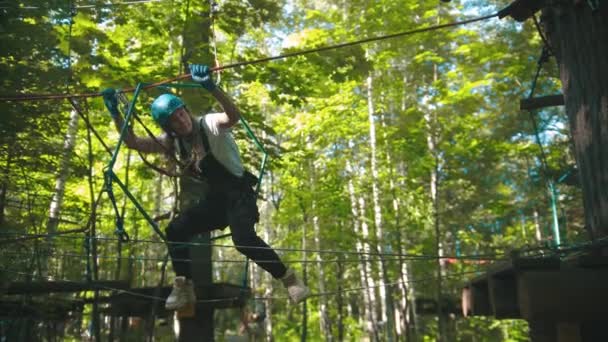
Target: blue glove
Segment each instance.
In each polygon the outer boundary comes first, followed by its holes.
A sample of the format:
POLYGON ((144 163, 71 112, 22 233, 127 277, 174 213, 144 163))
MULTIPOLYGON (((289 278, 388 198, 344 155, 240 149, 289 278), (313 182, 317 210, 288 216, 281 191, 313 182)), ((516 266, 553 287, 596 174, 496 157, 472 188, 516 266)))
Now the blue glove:
POLYGON ((118 102, 116 96, 116 92, 114 89, 110 88, 106 88, 100 93, 102 94, 104 103, 106 107, 110 113, 112 117, 112 118, 116 118, 120 116, 120 113, 118 109, 118 102))
POLYGON ((194 64, 190 64, 190 68, 192 80, 198 83, 207 90, 211 92, 216 89, 216 85, 213 81, 210 68, 206 65, 194 64))

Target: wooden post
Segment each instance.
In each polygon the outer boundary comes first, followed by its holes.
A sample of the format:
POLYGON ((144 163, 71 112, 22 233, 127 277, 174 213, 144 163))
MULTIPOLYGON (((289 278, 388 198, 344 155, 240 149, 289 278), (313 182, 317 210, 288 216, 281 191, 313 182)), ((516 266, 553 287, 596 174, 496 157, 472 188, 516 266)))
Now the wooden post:
MULTIPOLYGON (((214 341, 214 308, 210 305, 200 304, 196 304, 194 317, 185 317, 179 318, 180 326, 179 342, 210 341, 214 341)), ((190 247, 191 269, 193 280, 196 287, 204 287, 212 285, 212 253, 210 245, 210 233, 206 233, 192 241, 201 244, 190 247)))

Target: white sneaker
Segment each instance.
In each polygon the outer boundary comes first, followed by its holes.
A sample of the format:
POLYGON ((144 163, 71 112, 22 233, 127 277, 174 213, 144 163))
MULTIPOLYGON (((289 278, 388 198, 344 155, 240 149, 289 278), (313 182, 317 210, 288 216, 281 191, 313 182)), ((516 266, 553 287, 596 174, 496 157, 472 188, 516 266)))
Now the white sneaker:
POLYGON ((175 277, 173 288, 171 293, 167 299, 164 307, 168 310, 179 310, 195 304, 196 300, 196 297, 192 280, 189 280, 182 276, 175 277))
POLYGON ((285 275, 281 279, 281 280, 288 291, 289 297, 292 303, 296 304, 302 301, 308 297, 311 290, 303 283, 301 279, 297 278, 293 270, 292 269, 288 269, 285 275))

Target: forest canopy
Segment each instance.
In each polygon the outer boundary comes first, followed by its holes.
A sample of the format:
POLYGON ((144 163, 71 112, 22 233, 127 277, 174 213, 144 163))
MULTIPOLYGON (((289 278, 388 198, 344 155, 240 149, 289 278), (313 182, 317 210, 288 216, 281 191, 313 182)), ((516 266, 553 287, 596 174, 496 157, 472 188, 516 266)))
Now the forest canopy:
MULTIPOLYGON (((157 286, 163 279, 166 247, 124 191, 114 185, 116 211, 104 187, 104 173, 119 138, 98 93, 107 87, 130 90, 140 83, 155 83, 188 74, 190 62, 219 67, 284 55, 289 57, 226 68, 213 75, 219 86, 232 96, 269 156, 260 189, 258 234, 278 249, 282 257, 305 278, 315 295, 302 307, 289 306, 282 288, 256 265, 249 265, 248 278, 254 297, 277 297, 263 302, 267 313, 266 332, 295 341, 305 332, 310 340, 363 340, 364 336, 383 341, 394 335, 432 339, 438 328, 436 316, 416 313, 416 299, 458 300, 462 284, 494 261, 508 258, 510 251, 552 247, 559 231, 562 244, 573 244, 584 239, 584 218, 567 118, 560 106, 530 112, 519 110, 519 101, 533 94, 552 95, 561 93, 556 62, 550 57, 535 76, 544 44, 533 22, 495 18, 368 42, 362 40, 492 15, 509 3, 504 1, 289 1, 93 0, 0 2, 1 82, 0 159, 0 273, 2 282, 125 280, 132 287, 157 286), (120 242, 116 233, 118 216, 131 242, 120 242), (295 53, 350 43, 358 43, 305 54, 295 53), (26 98, 43 94, 56 94, 58 98, 26 98)), ((112 170, 163 231, 176 204, 175 180, 152 170, 146 163, 165 164, 163 156, 140 155, 122 146, 112 170)), ((525 322, 457 318, 448 320, 449 332, 461 341, 526 341, 525 322)), ((182 96, 193 112, 202 114, 221 110, 204 89, 153 87, 140 92, 134 107, 140 121, 132 122, 136 134, 161 133, 149 115, 150 102, 159 94, 170 91, 182 96)), ((219 239, 213 249, 213 281, 239 284, 246 261, 231 245, 230 239, 219 239)), ((93 316, 89 306, 59 332, 67 340, 97 334, 118 336, 119 323, 99 323, 97 333, 88 328, 93 316)), ((242 125, 233 130, 247 168, 258 173, 264 156, 242 125)), ((227 310, 216 313, 216 337, 238 329, 238 312, 227 310)), ((26 300, 68 301, 92 298, 94 290, 26 300)), ((131 327, 124 334, 172 336, 170 329, 157 325, 154 330, 131 327)), ((2 334, 22 334, 29 323, 15 319, 2 326, 2 334)), ((28 333, 40 337, 48 333, 38 326, 28 333)))

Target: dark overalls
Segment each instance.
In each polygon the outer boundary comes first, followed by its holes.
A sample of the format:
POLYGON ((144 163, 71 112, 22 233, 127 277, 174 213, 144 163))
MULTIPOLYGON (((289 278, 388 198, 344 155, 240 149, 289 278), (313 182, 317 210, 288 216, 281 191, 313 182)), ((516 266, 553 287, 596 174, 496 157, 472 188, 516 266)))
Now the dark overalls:
MULTIPOLYGON (((206 156, 201 162, 202 177, 209 184, 209 190, 207 194, 203 194, 196 204, 185 209, 169 223, 166 233, 171 258, 176 275, 191 278, 189 248, 178 243, 188 242, 197 234, 223 228, 229 225, 234 245, 237 250, 252 260, 275 278, 281 278, 286 272, 286 268, 274 250, 267 245, 256 233, 254 227, 259 218, 259 214, 256 202, 256 194, 253 189, 257 182, 257 177, 246 171, 242 177, 237 177, 229 171, 213 156, 209 147, 208 139, 201 122, 200 129, 206 156)), ((179 151, 181 158, 188 156, 181 140, 178 140, 179 151)))

